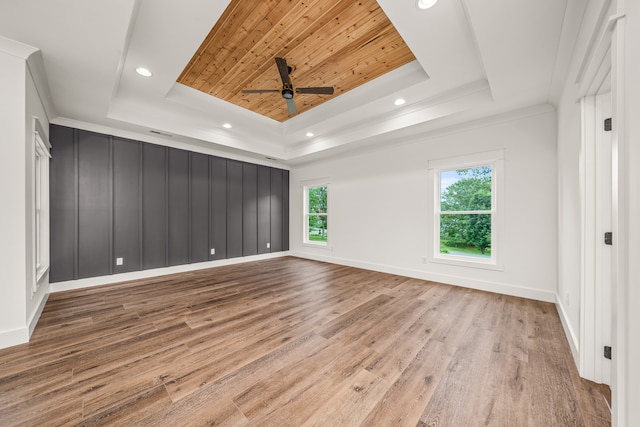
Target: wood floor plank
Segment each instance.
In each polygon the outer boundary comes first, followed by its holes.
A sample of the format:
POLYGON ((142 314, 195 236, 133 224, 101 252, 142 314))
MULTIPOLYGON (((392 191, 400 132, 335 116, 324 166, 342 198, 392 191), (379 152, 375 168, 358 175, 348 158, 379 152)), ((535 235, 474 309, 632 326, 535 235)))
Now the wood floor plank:
POLYGON ((324 394, 325 390, 334 390, 336 386, 348 380, 364 368, 374 355, 373 351, 357 343, 332 340, 322 350, 309 356, 299 363, 289 366, 257 383, 234 398, 234 402, 248 418, 266 426, 274 426, 291 425, 291 420, 295 420, 297 425, 313 413, 330 395, 324 394))
MULTIPOLYGON (((486 370, 492 353, 494 338, 494 333, 482 328, 474 327, 469 327, 456 346, 457 350, 451 357, 450 362, 438 382, 433 397, 419 417, 421 425, 441 425, 443 419, 449 425, 459 426, 484 425, 486 418, 479 409, 483 408, 485 390, 481 387, 484 383, 486 370)), ((451 341, 446 346, 452 346, 451 341)))
POLYGON ((17 346, 14 355, 10 357, 11 352, 0 352, 0 378, 10 373, 27 370, 35 367, 62 360, 93 351, 97 348, 122 341, 147 333, 158 330, 153 324, 124 324, 118 327, 93 330, 89 328, 85 334, 74 334, 75 339, 59 343, 57 347, 54 342, 48 343, 44 346, 38 346, 37 341, 17 346))
MULTIPOLYGON (((248 419, 241 413, 235 404, 229 398, 250 387, 264 377, 272 374, 291 364, 305 359, 316 350, 316 346, 326 344, 326 339, 315 334, 308 334, 289 342, 276 350, 238 369, 186 396, 176 402, 168 409, 149 416, 144 421, 144 425, 159 425, 162 421, 170 425, 177 422, 184 423, 194 419, 194 425, 235 425, 228 420, 243 420, 248 424, 248 419), (224 403, 222 408, 210 403, 220 401, 224 403), (195 414, 191 417, 184 419, 186 414, 195 414)), ((238 425, 245 425, 239 421, 238 425)))
POLYGON ((180 345, 183 341, 186 333, 189 329, 186 325, 182 324, 168 328, 154 331, 136 336, 129 339, 97 348, 82 355, 74 364, 74 379, 78 381, 101 372, 107 372, 121 365, 127 365, 157 352, 180 345))
POLYGON ((162 384, 153 386, 149 385, 141 388, 139 393, 130 393, 126 395, 121 395, 116 399, 104 399, 85 402, 84 407, 82 426, 129 426, 141 421, 149 414, 157 412, 170 406, 172 402, 162 384))
POLYGON ((452 358, 452 354, 448 352, 446 345, 430 338, 407 367, 379 401, 361 425, 366 426, 416 425, 422 412, 434 393, 452 358))
POLYGON ((386 295, 378 295, 377 297, 359 306, 329 323, 318 333, 328 339, 349 328, 363 323, 366 328, 366 323, 373 315, 380 308, 394 300, 394 298, 386 295))
POLYGON ((109 393, 114 387, 118 388, 120 383, 125 383, 133 378, 138 378, 145 379, 150 381, 158 378, 162 379, 167 365, 173 364, 186 357, 189 353, 188 348, 183 345, 179 346, 160 350, 154 354, 142 356, 135 361, 124 364, 114 364, 107 369, 98 369, 86 371, 83 375, 75 375, 73 380, 78 389, 78 394, 86 400, 105 393, 109 393))
POLYGON ((326 427, 357 426, 361 424, 388 389, 386 382, 379 377, 365 370, 359 370, 349 382, 322 402, 322 406, 315 411, 302 426, 326 427))
POLYGON ((384 379, 389 383, 395 382, 398 378, 415 358, 418 353, 430 339, 433 334, 438 328, 443 319, 441 313, 434 309, 429 309, 422 314, 415 322, 385 348, 378 350, 378 356, 365 368, 369 371, 384 379))
POLYGON ((73 369, 69 364, 67 360, 60 360, 50 364, 42 365, 23 371, 11 373, 0 379, 0 396, 11 396, 13 399, 4 399, 0 397, 0 409, 3 409, 13 404, 17 401, 21 401, 46 394, 72 383, 73 375, 73 369))
POLYGON ((77 400, 57 403, 49 408, 44 408, 40 406, 35 407, 30 410, 25 409, 21 412, 14 411, 10 412, 0 411, 0 419, 4 426, 78 426, 83 420, 82 403, 79 399, 77 400))
POLYGON ((240 426, 465 426, 484 425, 507 426, 610 426, 610 414, 606 402, 610 389, 579 378, 555 305, 383 273, 289 257, 285 257, 51 294, 30 343, 0 350, 0 426, 97 425, 122 426, 192 426, 215 425, 240 426))
POLYGON ((224 348, 214 354, 207 352, 201 352, 193 357, 188 356, 167 371, 164 375, 166 388, 174 402, 179 400, 234 370, 249 363, 274 350, 295 336, 302 336, 313 330, 313 326, 305 325, 286 326, 277 331, 269 333, 266 337, 260 336, 251 340, 245 337, 248 341, 241 343, 241 347, 230 353, 228 349, 224 348), (200 363, 193 364, 194 359, 200 363))
MULTIPOLYGON (((286 424, 299 425, 316 413, 323 404, 334 397, 336 390, 339 390, 354 379, 358 374, 362 372, 365 365, 375 356, 375 352, 366 348, 358 347, 355 352, 350 351, 340 355, 328 364, 316 375, 310 375, 301 383, 294 388, 299 391, 292 393, 285 403, 267 415, 260 418, 259 422, 264 422, 268 425, 276 426, 286 424)), ((329 408, 332 413, 334 408, 329 408)), ((356 410, 352 406, 351 410, 356 410)))

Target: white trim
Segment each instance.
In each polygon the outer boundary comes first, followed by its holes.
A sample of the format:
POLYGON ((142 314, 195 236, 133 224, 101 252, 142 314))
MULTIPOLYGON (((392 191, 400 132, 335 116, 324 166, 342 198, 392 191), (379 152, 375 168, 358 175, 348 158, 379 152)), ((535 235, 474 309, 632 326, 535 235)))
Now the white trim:
POLYGON ((31 316, 27 324, 29 337, 30 338, 37 325, 37 323, 43 311, 49 296, 49 292, 45 292, 38 306, 34 311, 31 316))
POLYGON ((580 83, 579 92, 580 96, 595 95, 593 83, 597 78, 602 63, 606 61, 610 61, 610 54, 612 34, 617 22, 627 14, 625 13, 618 13, 618 14, 610 16, 598 41, 589 52, 588 60, 582 65, 586 64, 586 68, 581 69, 583 73, 578 76, 575 83, 580 83))
POLYGON ((391 266, 383 264, 371 263, 336 257, 312 254, 303 252, 291 251, 291 255, 296 257, 369 270, 408 277, 428 281, 432 281, 445 284, 518 297, 553 303, 556 301, 556 295, 554 291, 547 291, 497 282, 481 280, 452 275, 435 273, 419 270, 391 266))
MULTIPOLYGON (((637 410, 638 392, 638 377, 633 378, 633 366, 637 366, 637 360, 630 358, 628 353, 637 341, 628 336, 637 336, 637 332, 627 321, 633 317, 629 311, 638 301, 629 304, 629 286, 638 284, 632 282, 633 276, 629 275, 630 267, 636 260, 629 259, 629 253, 632 245, 638 243, 629 235, 631 228, 629 223, 637 217, 628 215, 633 212, 629 205, 637 200, 633 195, 638 190, 630 186, 638 184, 630 180, 631 172, 637 156, 631 157, 634 152, 630 147, 637 142, 630 139, 628 133, 631 126, 627 120, 637 120, 627 116, 627 105, 632 109, 637 106, 637 102, 632 102, 637 94, 627 98, 627 88, 626 79, 637 78, 628 72, 636 67, 633 58, 627 64, 626 51, 633 48, 627 44, 627 36, 634 31, 626 29, 626 18, 615 21, 611 36, 611 54, 612 72, 611 76, 612 100, 612 115, 614 122, 612 133, 612 152, 617 161, 617 168, 613 174, 612 231, 614 235, 612 250, 613 329, 612 354, 612 426, 637 425, 638 417, 633 416, 637 410)), ((627 1, 622 0, 615 2, 619 14, 624 12, 627 1)), ((637 4, 629 2, 630 7, 638 10, 637 4)), ((634 22, 638 22, 637 16, 634 22)))
POLYGON ((562 304, 561 298, 556 294, 556 299, 555 303, 558 314, 570 347, 575 364, 579 367, 580 356, 579 343, 577 335, 571 326, 568 315, 562 304))
POLYGON ((48 298, 49 294, 45 292, 37 307, 33 312, 25 326, 20 328, 6 331, 0 331, 0 349, 22 344, 28 343, 32 334, 43 311, 48 298))
POLYGON ((199 146, 198 141, 190 142, 181 140, 179 135, 164 137, 160 137, 142 132, 124 130, 112 127, 70 119, 63 117, 56 117, 49 123, 53 124, 123 138, 173 148, 181 149, 193 152, 221 157, 227 159, 240 161, 287 170, 291 170, 291 166, 283 162, 260 155, 255 156, 243 155, 237 153, 232 150, 222 150, 223 146, 214 145, 208 142, 203 142, 199 146))
POLYGON ((143 279, 172 274, 199 270, 229 265, 233 265, 282 257, 290 255, 289 251, 280 252, 250 256, 211 261, 154 269, 144 270, 132 272, 74 280, 52 283, 50 285, 50 292, 53 293, 71 290, 86 288, 134 280, 143 279))
POLYGON ((50 268, 50 202, 49 185, 50 161, 51 155, 50 150, 52 146, 47 137, 37 116, 32 116, 32 134, 33 156, 31 160, 32 172, 32 192, 33 198, 32 227, 33 236, 32 240, 33 248, 32 261, 34 270, 31 286, 31 297, 33 298, 50 268))
POLYGON ((53 147, 47 137, 47 135, 41 125, 38 117, 33 115, 33 132, 38 135, 41 140, 45 144, 46 153, 50 159, 51 158, 50 149, 53 147))
POLYGON ((21 344, 27 343, 29 340, 29 328, 25 326, 20 328, 11 330, 5 331, 0 332, 0 349, 10 347, 21 344))
POLYGON ((459 156, 455 156, 438 159, 428 160, 428 168, 431 169, 460 168, 472 167, 484 162, 491 162, 497 159, 503 159, 505 154, 505 149, 498 149, 496 150, 492 150, 473 153, 459 156))

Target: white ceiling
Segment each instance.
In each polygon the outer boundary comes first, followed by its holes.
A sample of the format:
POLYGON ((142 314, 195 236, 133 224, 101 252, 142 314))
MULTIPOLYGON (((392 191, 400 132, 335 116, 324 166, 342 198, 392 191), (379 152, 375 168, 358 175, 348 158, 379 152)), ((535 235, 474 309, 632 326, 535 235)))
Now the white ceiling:
POLYGON ((278 122, 176 83, 176 79, 230 0, 22 0, 0 3, 0 35, 41 49, 46 73, 55 110, 49 112, 52 123, 83 124, 139 133, 143 140, 158 139, 150 130, 168 133, 167 140, 258 158, 272 157, 285 164, 296 164, 320 157, 440 130, 446 127, 507 111, 542 104, 556 105, 564 81, 567 66, 587 0, 440 0, 431 10, 416 10, 415 0, 377 0, 418 60, 282 123, 278 122), (150 78, 139 77, 134 70, 143 65, 155 74, 150 78), (392 102, 401 96, 408 102, 399 108, 392 102), (234 126, 229 130, 221 127, 226 121, 234 126), (304 135, 310 131, 316 136, 310 138, 304 135))

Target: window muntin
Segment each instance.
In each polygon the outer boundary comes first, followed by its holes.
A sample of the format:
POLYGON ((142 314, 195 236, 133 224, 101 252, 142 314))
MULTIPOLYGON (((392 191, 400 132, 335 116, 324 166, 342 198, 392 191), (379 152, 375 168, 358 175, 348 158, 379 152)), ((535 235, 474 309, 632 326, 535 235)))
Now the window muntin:
POLYGON ((315 245, 326 246, 328 242, 328 184, 323 184, 319 185, 310 185, 304 187, 304 233, 303 242, 315 245))

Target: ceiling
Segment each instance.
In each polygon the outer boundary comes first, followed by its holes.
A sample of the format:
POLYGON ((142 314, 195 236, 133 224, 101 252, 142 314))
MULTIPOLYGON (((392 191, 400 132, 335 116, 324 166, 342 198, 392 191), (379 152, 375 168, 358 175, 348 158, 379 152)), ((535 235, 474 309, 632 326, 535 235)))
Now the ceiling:
MULTIPOLYGON (((557 105, 587 0, 440 0, 433 8, 422 11, 415 8, 415 0, 380 0, 376 1, 416 59, 342 93, 283 122, 177 82, 202 42, 225 13, 230 0, 112 0, 72 1, 21 0, 0 5, 0 36, 40 48, 53 104, 48 113, 51 122, 131 137, 201 151, 211 151, 252 158, 267 164, 274 158, 279 165, 292 165, 352 150, 416 139, 480 118, 532 106, 557 105), (153 77, 143 78, 134 71, 142 65, 153 71, 153 77), (407 101, 403 106, 393 105, 399 96, 407 101)), ((308 59, 295 59, 292 79, 296 85, 316 85, 302 79, 307 72, 314 78, 308 59)), ((266 0, 258 4, 283 3, 298 7, 322 4, 322 0, 266 0)), ((310 38, 332 37, 309 24, 310 38)), ((332 49, 334 41, 319 41, 312 50, 332 49)), ((264 73, 278 71, 267 61, 257 65, 265 68, 264 73)), ((279 54, 287 47, 282 43, 264 56, 279 54)), ((356 28, 343 33, 346 38, 358 34, 356 28)), ((315 78, 326 79, 326 71, 318 71, 315 78)), ((266 76, 254 84, 269 84, 266 76)), ((355 2, 345 1, 339 7, 348 7, 355 2)))
POLYGON ((295 88, 306 87, 334 87, 334 95, 297 94, 294 98, 298 115, 318 105, 414 60, 413 55, 375 0, 349 1, 345 0, 273 1, 232 0, 182 72, 177 82, 211 95, 275 120, 282 122, 295 115, 288 112, 287 105, 280 92, 283 85, 274 58, 283 56, 292 70, 290 77, 295 88), (274 89, 277 93, 243 94, 242 89, 274 89))

